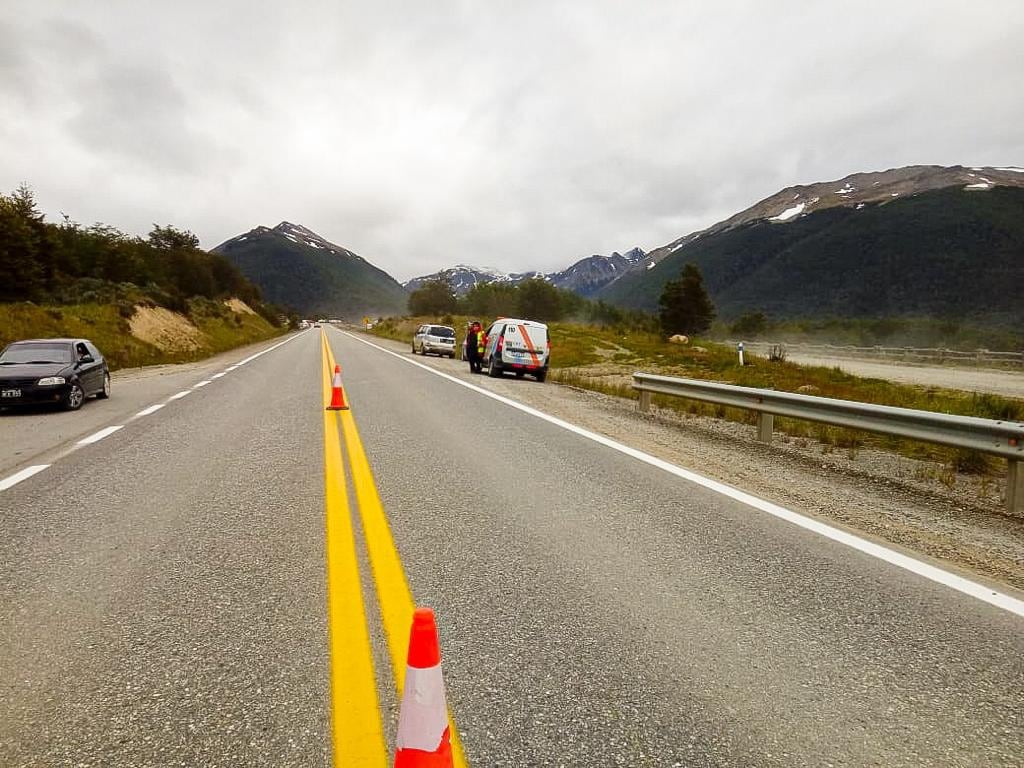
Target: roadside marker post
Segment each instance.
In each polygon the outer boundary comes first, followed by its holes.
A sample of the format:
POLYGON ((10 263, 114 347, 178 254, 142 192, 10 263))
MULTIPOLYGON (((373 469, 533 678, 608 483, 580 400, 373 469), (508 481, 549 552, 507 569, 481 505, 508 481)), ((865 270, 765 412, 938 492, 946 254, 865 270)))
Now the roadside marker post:
POLYGON ((745 365, 744 360, 744 342, 738 342, 737 346, 738 352, 739 364, 741 367, 745 365))

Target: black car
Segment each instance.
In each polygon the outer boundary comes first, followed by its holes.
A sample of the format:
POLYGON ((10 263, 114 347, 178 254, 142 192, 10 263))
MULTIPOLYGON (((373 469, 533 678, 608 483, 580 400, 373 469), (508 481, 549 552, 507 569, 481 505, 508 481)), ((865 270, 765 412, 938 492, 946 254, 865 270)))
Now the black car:
POLYGON ((13 342, 0 353, 0 407, 40 404, 59 404, 69 410, 78 410, 89 395, 104 399, 110 396, 110 376, 107 363, 100 352, 90 341, 83 339, 36 339, 13 342))

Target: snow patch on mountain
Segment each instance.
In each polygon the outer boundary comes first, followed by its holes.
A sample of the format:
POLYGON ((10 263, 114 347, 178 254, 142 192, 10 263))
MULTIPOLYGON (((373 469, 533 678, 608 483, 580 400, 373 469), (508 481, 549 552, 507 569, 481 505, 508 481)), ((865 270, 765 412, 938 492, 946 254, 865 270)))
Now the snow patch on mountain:
POLYGON ((623 253, 613 252, 607 255, 597 254, 578 260, 564 270, 548 273, 533 271, 517 273, 506 273, 495 268, 462 264, 433 273, 412 278, 403 284, 408 291, 416 290, 428 281, 441 279, 447 281, 457 295, 465 295, 478 284, 505 283, 516 285, 531 279, 542 280, 559 288, 572 291, 584 296, 589 296, 618 279, 648 257, 643 248, 635 247, 623 253))
POLYGON ((802 202, 785 210, 779 214, 771 218, 772 221, 785 222, 801 214, 806 209, 806 203, 802 202))

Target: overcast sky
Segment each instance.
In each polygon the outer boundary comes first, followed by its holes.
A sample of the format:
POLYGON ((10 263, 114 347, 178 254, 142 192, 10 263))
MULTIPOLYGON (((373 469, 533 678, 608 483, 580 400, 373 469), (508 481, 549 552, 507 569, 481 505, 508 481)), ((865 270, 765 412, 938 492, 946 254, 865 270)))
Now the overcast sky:
POLYGON ((209 247, 253 227, 287 220, 305 225, 403 279, 462 262, 514 270, 563 268, 579 257, 637 246, 650 249, 718 221, 787 186, 910 164, 1024 165, 1024 1, 724 2, 473 2, 283 2, 2 0, 0 4, 0 188, 7 193, 25 180, 49 216, 63 211, 84 224, 100 221, 143 235, 155 221, 189 228, 209 247))

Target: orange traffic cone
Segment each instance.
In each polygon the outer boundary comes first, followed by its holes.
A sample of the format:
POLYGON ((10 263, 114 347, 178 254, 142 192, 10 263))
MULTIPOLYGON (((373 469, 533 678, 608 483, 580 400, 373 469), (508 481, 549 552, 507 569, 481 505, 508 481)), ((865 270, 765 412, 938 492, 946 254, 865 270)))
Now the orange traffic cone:
POLYGON ((453 762, 438 636, 433 610, 427 608, 417 608, 414 613, 410 636, 407 669, 396 741, 395 768, 453 768, 453 762))
POLYGON ((344 392, 342 385, 340 365, 336 365, 332 385, 332 398, 327 410, 348 410, 349 408, 345 401, 344 392))

